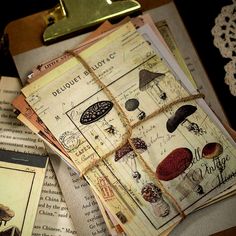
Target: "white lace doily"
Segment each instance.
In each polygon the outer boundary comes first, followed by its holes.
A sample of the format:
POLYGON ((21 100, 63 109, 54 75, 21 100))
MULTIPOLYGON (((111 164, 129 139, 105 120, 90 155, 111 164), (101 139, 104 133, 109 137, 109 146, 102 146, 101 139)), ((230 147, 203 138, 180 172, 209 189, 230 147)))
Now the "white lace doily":
POLYGON ((225 79, 225 83, 230 86, 229 87, 230 91, 232 95, 236 96, 236 0, 232 0, 232 4, 222 7, 221 12, 216 18, 215 20, 215 24, 211 31, 213 36, 214 36, 214 40, 213 41, 215 46, 219 49, 222 56, 226 58, 230 58, 232 60, 227 64, 226 64, 224 68, 226 72, 225 79))

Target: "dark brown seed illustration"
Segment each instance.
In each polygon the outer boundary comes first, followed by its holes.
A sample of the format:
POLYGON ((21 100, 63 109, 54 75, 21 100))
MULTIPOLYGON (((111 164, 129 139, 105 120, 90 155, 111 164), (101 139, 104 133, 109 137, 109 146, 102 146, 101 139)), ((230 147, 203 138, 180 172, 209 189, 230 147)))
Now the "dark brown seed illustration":
POLYGON ((208 143, 203 147, 202 152, 202 157, 208 159, 212 159, 216 157, 217 157, 223 153, 223 148, 221 144, 214 142, 210 143, 208 143))
POLYGON ((110 101, 100 101, 93 104, 86 109, 81 116, 80 121, 81 124, 86 125, 93 123, 104 117, 105 115, 109 113, 109 112, 112 108, 113 107, 113 103, 110 101))
POLYGON ((120 221, 124 224, 127 222, 127 219, 125 215, 120 211, 116 213, 116 214, 120 221))

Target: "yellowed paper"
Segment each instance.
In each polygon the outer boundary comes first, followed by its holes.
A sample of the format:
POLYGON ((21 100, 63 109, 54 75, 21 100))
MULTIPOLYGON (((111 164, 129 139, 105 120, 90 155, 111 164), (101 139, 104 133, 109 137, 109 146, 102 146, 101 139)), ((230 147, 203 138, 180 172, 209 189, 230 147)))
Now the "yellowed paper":
MULTIPOLYGON (((111 92, 115 98, 107 97, 98 85, 94 82, 89 73, 74 57, 22 90, 30 104, 46 125, 64 147, 80 171, 87 167, 90 163, 104 155, 118 146, 126 131, 121 118, 114 107, 115 99, 122 108, 132 125, 170 102, 189 95, 185 88, 186 86, 195 91, 187 82, 187 78, 173 61, 167 60, 168 56, 161 54, 166 49, 160 47, 155 41, 159 42, 149 28, 142 32, 143 38, 129 22, 119 29, 80 54, 111 92), (154 79, 147 83, 150 77, 154 79), (172 62, 175 68, 166 65, 172 66, 172 62)), ((175 199, 182 210, 187 214, 191 212, 220 191, 235 183, 232 173, 236 167, 235 156, 235 147, 229 142, 228 138, 212 121, 209 116, 195 100, 190 102, 177 104, 159 115, 141 124, 134 129, 131 137, 139 150, 141 156, 151 168, 164 187, 175 199), (202 152, 208 143, 218 144, 223 151, 220 157, 204 158, 202 152), (189 119, 184 119, 172 128, 167 128, 168 121, 185 108, 190 109, 189 119), (170 164, 174 160, 169 161, 174 156, 180 163, 170 164), (163 171, 164 162, 170 173, 163 171)), ((114 154, 86 174, 86 178, 106 206, 122 226, 128 235, 155 235, 163 232, 178 222, 181 218, 175 203, 157 185, 157 181, 152 178, 132 150, 128 154, 125 150, 131 148, 127 145, 124 150, 114 154)))
POLYGON ((71 217, 67 205, 63 196, 60 188, 55 174, 50 162, 49 161, 48 165, 43 185, 39 203, 33 231, 31 236, 40 236, 49 235, 58 236, 62 235, 67 236, 77 236, 75 228, 72 222, 71 217))

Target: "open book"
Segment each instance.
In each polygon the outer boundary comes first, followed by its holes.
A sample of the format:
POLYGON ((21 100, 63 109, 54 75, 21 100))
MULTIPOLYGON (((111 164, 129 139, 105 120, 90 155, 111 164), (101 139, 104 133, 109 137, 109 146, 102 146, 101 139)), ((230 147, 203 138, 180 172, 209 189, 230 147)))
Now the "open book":
POLYGON ((12 100, 19 94, 21 88, 19 79, 12 77, 1 77, 0 80, 0 159, 0 235, 31 235, 34 225, 34 221, 37 213, 37 209, 40 197, 48 161, 48 158, 44 144, 34 133, 17 120, 16 116, 13 112, 13 108, 11 104, 12 100))
MULTIPOLYGON (((118 222, 127 235, 156 235, 168 232, 186 216, 235 184, 236 154, 235 143, 182 70, 166 46, 149 24, 145 24, 136 30, 132 22, 128 22, 108 33, 91 45, 80 50, 70 51, 64 59, 49 71, 39 74, 34 78, 22 90, 21 98, 25 105, 34 115, 41 125, 34 130, 56 148, 61 157, 69 162, 86 178, 90 185, 105 207, 118 222)), ((27 122, 26 114, 20 114, 18 118, 23 122, 27 122)))

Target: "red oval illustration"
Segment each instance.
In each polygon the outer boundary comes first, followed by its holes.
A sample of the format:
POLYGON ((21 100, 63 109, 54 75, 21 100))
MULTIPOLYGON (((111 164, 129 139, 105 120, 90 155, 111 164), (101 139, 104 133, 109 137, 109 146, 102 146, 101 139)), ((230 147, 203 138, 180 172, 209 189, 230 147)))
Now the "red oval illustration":
POLYGON ((174 179, 186 170, 190 164, 193 158, 192 151, 187 148, 185 148, 181 147, 174 150, 166 156, 166 158, 161 162, 159 164, 156 169, 156 175, 159 180, 168 181, 174 179))

